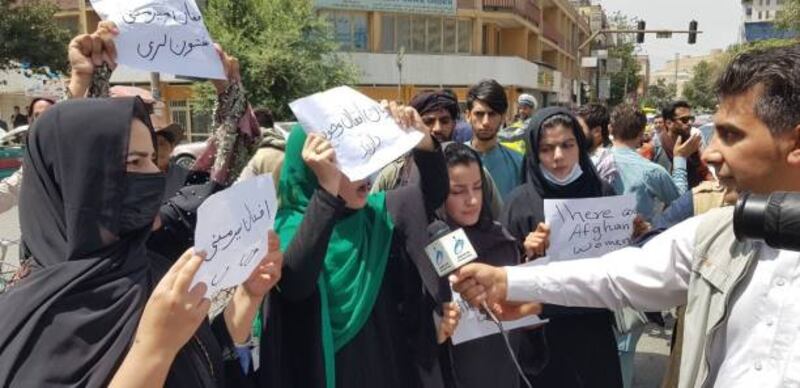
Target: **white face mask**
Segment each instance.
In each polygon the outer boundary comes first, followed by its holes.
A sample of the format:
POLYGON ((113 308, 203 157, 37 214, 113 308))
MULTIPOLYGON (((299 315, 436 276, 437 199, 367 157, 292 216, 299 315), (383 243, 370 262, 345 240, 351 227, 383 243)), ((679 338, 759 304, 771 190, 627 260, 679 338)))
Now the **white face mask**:
POLYGON ((567 176, 562 179, 556 177, 549 171, 545 168, 541 168, 542 175, 545 179, 553 184, 560 186, 565 186, 570 184, 574 182, 580 178, 583 172, 581 166, 580 168, 580 163, 576 163, 571 171, 567 176))

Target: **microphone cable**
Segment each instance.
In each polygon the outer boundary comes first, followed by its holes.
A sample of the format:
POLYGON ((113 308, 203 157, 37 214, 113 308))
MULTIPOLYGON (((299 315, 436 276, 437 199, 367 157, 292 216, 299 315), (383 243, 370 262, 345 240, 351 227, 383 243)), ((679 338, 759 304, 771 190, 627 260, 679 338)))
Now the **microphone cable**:
POLYGON ((528 388, 533 388, 531 383, 525 375, 523 370, 516 356, 509 339, 507 331, 504 328, 502 323, 488 307, 487 303, 483 300, 482 305, 483 309, 491 319, 497 326, 504 340, 509 354, 517 369, 520 376, 527 387, 528 388))

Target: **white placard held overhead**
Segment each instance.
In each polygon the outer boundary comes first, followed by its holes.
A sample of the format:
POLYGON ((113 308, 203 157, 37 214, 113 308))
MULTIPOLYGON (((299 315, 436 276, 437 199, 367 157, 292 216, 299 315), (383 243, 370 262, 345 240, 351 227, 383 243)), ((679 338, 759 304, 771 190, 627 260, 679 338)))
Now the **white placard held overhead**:
POLYGON ((203 21, 203 17, 194 0, 91 0, 93 8, 103 19, 114 22, 120 31, 115 40, 119 63, 142 70, 194 77, 213 79, 225 79, 224 68, 203 21))
POLYGON ((194 279, 192 286, 202 281, 209 287, 206 296, 212 296, 220 290, 238 285, 245 281, 266 254, 268 243, 267 233, 273 226, 277 209, 277 201, 273 181, 271 175, 263 175, 239 183, 208 198, 199 208, 195 237, 195 250, 207 252, 205 260, 194 279))
POLYGON ((626 247, 630 244, 633 231, 633 221, 637 215, 636 208, 636 200, 634 195, 596 198, 555 200, 547 199, 544 202, 545 219, 551 230, 550 239, 550 247, 547 252, 547 257, 552 261, 595 257, 626 247))
POLYGON ((388 112, 375 101, 351 88, 342 86, 296 100, 289 105, 296 117, 307 133, 319 133, 331 142, 336 152, 337 160, 341 171, 352 181, 364 179, 406 153, 419 143, 423 137, 422 133, 413 129, 404 130, 395 121, 388 112))
MULTIPOLYGON (((483 313, 480 309, 470 306, 468 302, 461 298, 460 294, 453 292, 453 302, 457 303, 461 312, 461 317, 455 331, 451 337, 451 341, 455 345, 491 335, 500 333, 499 329, 489 316, 483 313)), ((522 318, 518 320, 502 322, 505 330, 511 330, 526 327, 535 326, 547 323, 547 320, 543 320, 535 315, 522 318)))

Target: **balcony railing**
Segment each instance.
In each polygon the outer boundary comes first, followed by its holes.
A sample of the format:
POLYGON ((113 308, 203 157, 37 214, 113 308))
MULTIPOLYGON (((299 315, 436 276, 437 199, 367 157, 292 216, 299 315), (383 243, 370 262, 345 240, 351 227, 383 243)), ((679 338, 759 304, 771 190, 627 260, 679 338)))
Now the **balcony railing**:
POLYGON ((544 24, 543 33, 544 37, 549 39, 554 42, 560 47, 565 48, 565 42, 562 34, 560 33, 555 25, 551 23, 545 22, 544 24))
POLYGON ((533 0, 483 0, 483 9, 486 11, 493 11, 510 12, 519 15, 537 26, 541 26, 541 11, 540 9, 533 0))

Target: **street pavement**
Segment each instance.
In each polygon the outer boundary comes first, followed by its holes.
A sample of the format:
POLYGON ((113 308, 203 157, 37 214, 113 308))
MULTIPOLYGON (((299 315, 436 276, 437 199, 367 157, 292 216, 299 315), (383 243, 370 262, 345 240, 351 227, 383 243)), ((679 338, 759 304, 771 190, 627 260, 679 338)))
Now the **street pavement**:
MULTIPOLYGON (((669 349, 670 330, 665 331, 650 324, 638 343, 635 361, 634 388, 659 388, 666 365, 669 349)), ((13 208, 9 211, 0 215, 0 240, 18 240, 20 235, 17 208, 13 208)), ((18 265, 18 245, 12 245, 7 251, 5 262, 14 266, 18 265)))

